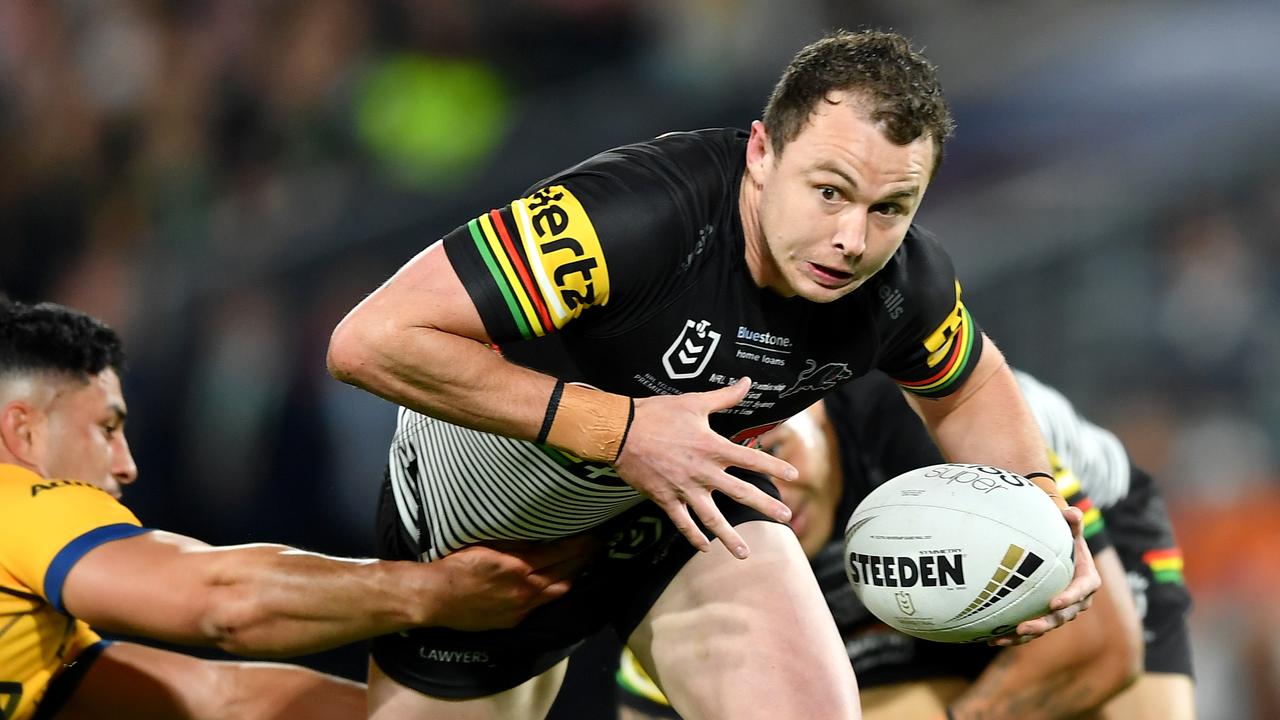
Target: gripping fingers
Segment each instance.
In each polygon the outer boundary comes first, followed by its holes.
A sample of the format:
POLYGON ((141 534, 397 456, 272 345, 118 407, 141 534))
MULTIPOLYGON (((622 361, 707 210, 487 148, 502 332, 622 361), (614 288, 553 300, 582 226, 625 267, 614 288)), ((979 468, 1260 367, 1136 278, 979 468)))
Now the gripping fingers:
POLYGON ((726 456, 729 464, 749 470, 761 473, 788 482, 798 480, 798 471, 789 463, 761 450, 742 446, 732 445, 732 451, 726 456))
POLYGON ((563 596, 568 592, 571 587, 571 583, 568 579, 553 583, 542 590, 539 596, 533 603, 534 607, 539 606, 563 596))
POLYGON ((716 506, 709 493, 689 500, 689 504, 697 514, 705 527, 726 546, 737 559, 745 559, 749 554, 749 548, 734 528, 725 518, 716 506))
POLYGON ((1029 640, 1040 636, 1073 620, 1082 608, 1074 605, 1063 609, 1055 611, 1036 619, 1025 621, 1016 628, 1017 634, 1029 640))
POLYGON ((1063 514, 1070 528, 1074 538, 1078 538, 1082 537, 1083 531, 1083 513, 1076 507, 1069 506, 1063 510, 1063 514))
POLYGON ((660 504, 668 515, 679 532, 700 552, 707 552, 710 548, 709 542, 693 521, 685 504, 678 499, 674 499, 660 504))
POLYGON ((1088 547, 1082 537, 1076 538, 1074 574, 1072 580, 1065 589, 1051 600, 1050 609, 1060 610, 1079 605, 1081 609, 1086 609, 1089 605, 1092 596, 1101 585, 1101 580, 1088 547))

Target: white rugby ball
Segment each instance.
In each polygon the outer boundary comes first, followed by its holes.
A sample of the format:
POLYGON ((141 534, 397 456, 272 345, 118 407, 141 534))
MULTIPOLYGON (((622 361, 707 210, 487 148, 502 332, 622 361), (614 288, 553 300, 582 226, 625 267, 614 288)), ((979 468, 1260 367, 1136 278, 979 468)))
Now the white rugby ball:
POLYGON ((976 642, 1012 632, 1019 622, 1045 614, 1050 599, 1064 589, 1073 576, 1073 538, 1060 510, 1039 487, 1016 473, 988 466, 948 463, 915 469, 898 476, 874 490, 858 505, 845 530, 845 571, 856 595, 879 620, 908 635, 943 642, 976 642))

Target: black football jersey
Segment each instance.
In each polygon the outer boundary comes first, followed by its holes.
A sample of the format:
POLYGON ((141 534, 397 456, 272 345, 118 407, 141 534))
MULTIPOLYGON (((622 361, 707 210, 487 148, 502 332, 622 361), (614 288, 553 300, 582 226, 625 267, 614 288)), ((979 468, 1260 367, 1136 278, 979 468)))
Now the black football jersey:
MULTIPOLYGON (((826 305, 782 296, 754 284, 747 266, 738 197, 745 165, 746 134, 735 129, 676 133, 605 152, 536 184, 522 199, 479 216, 443 238, 445 251, 481 316, 491 340, 511 357, 549 374, 634 397, 712 390, 749 375, 753 388, 739 407, 711 416, 712 428, 737 442, 746 442, 853 378, 880 368, 907 390, 926 396, 946 395, 963 383, 980 356, 983 339, 962 301, 951 260, 934 237, 914 226, 887 266, 852 293, 826 305), (521 346, 554 336, 553 352, 525 353, 521 346)), ((427 554, 442 554, 469 542, 497 537, 555 537, 585 530, 641 500, 606 464, 586 463, 549 447, 469 430, 403 410, 391 454, 393 485, 406 527, 416 533, 427 554)))

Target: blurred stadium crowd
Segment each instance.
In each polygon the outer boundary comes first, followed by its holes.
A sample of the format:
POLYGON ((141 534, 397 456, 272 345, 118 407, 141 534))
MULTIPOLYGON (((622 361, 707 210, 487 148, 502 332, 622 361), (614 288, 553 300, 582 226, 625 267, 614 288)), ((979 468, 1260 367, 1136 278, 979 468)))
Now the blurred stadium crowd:
MULTIPOLYGON (((1280 12, 1266 2, 1050 3, 1005 14, 1005 3, 839 2, 557 0, 423 1, 273 0, 0 2, 0 291, 22 300, 52 299, 90 311, 120 328, 130 348, 130 434, 143 476, 126 498, 145 522, 222 543, 271 539, 341 553, 371 553, 372 510, 394 414, 383 402, 329 380, 322 361, 328 334, 344 311, 413 253, 464 220, 515 195, 533 181, 593 152, 670 130, 750 122, 786 57, 830 26, 887 25, 913 36, 940 66, 960 122, 959 136, 920 217, 954 249, 971 309, 1014 362, 1067 390, 1081 408, 1122 435, 1137 461, 1154 472, 1172 503, 1193 592, 1202 718, 1280 717, 1280 612, 1270 600, 1280 589, 1280 389, 1273 377, 1280 348, 1280 149, 1277 145, 1280 12)), ((359 674, 359 653, 316 660, 359 674)))

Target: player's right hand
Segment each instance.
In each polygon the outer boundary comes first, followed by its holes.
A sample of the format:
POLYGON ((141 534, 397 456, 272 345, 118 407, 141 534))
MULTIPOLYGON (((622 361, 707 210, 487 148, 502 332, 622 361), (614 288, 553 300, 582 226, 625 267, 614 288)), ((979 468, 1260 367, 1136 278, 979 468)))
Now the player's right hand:
POLYGON ((690 543, 701 551, 708 551, 711 545, 690 516, 691 508, 705 527, 738 558, 747 558, 750 549, 715 505, 710 493, 717 491, 780 522, 787 523, 791 513, 787 506, 757 487, 725 472, 731 465, 790 482, 798 476, 793 466, 760 450, 738 445, 710 429, 709 415, 739 405, 751 387, 750 379, 744 377, 731 386, 711 391, 636 399, 635 415, 622 452, 614 466, 621 478, 660 506, 690 543))
POLYGON ((467 547, 424 566, 440 573, 443 581, 431 599, 434 604, 430 625, 470 631, 513 627, 535 608, 562 596, 569 590, 573 579, 593 557, 600 544, 597 538, 579 537, 547 543, 504 541, 467 547))

